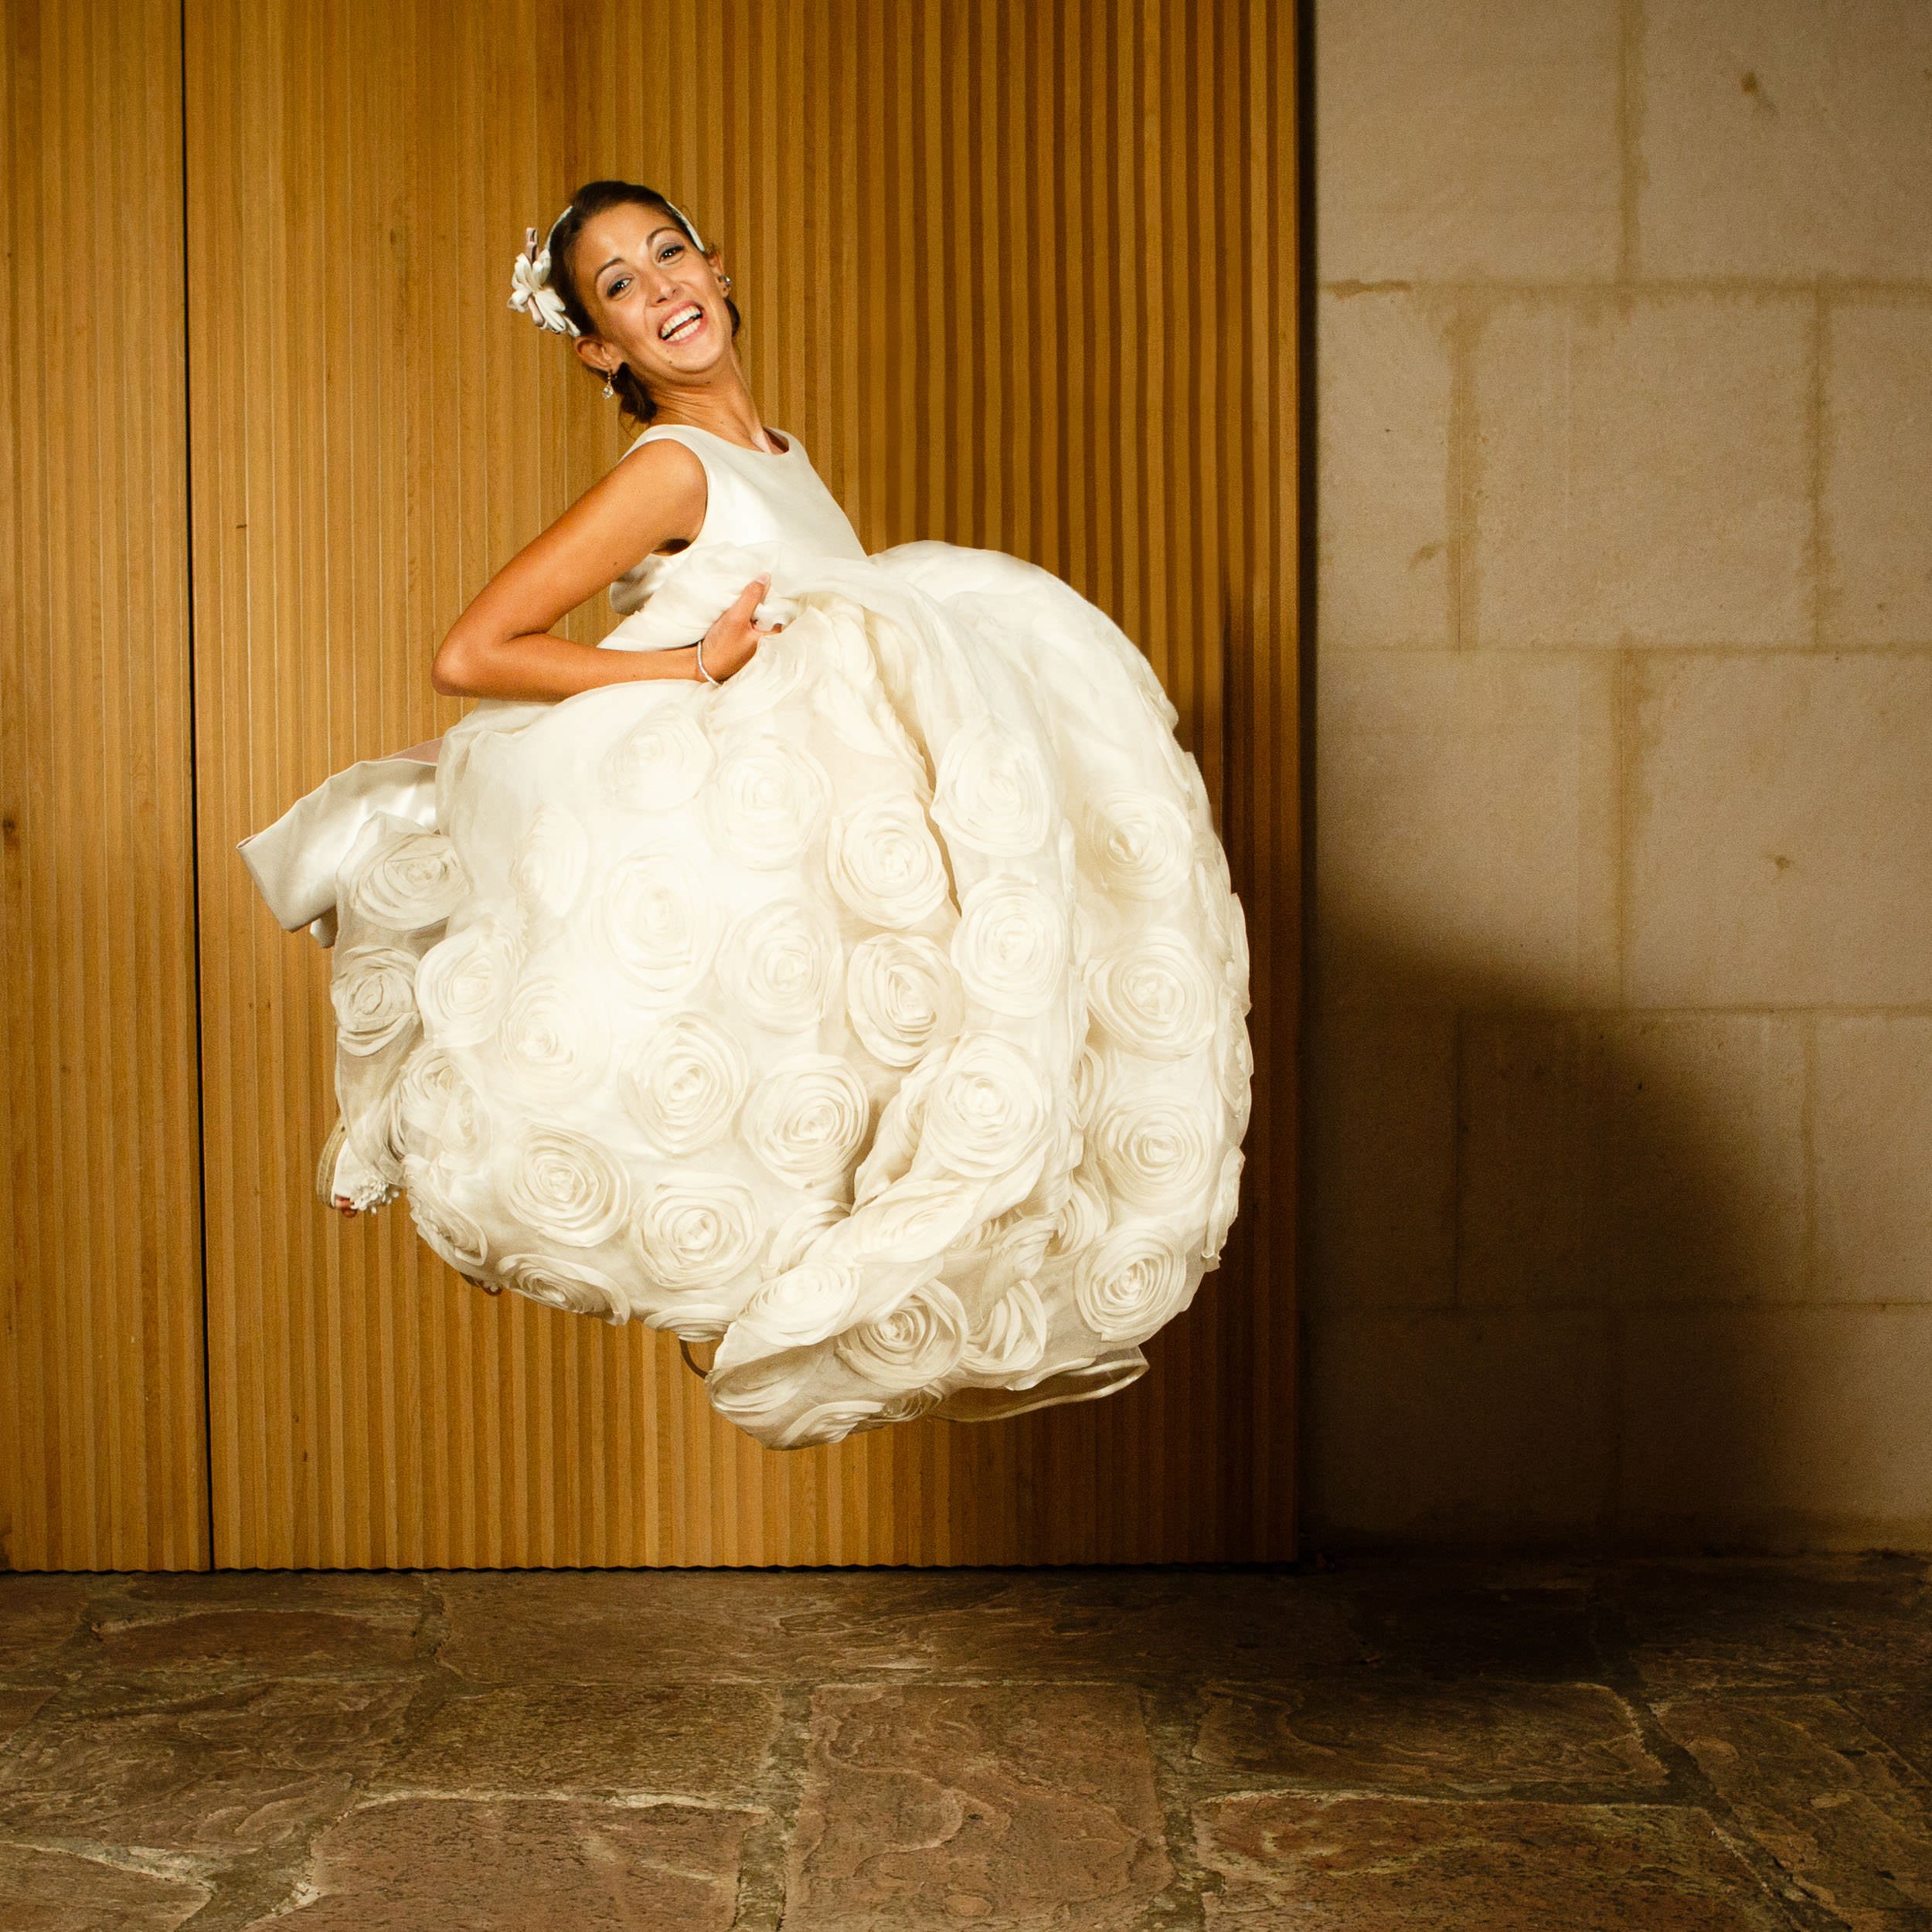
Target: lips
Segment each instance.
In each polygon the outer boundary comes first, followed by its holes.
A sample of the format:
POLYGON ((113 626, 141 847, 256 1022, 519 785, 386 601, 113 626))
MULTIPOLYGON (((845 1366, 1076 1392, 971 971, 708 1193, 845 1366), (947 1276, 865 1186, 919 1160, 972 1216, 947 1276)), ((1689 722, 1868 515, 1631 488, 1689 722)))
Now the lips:
POLYGON ((660 339, 669 342, 685 339, 703 325, 703 311, 697 304, 686 305, 666 320, 660 329, 660 339))

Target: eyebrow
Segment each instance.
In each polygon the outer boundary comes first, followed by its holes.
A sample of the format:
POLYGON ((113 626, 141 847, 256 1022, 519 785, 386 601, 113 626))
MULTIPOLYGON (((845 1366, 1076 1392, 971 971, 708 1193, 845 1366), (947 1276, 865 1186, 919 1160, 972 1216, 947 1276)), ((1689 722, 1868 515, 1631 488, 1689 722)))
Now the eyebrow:
MULTIPOLYGON (((665 224, 652 231, 647 239, 647 246, 654 242, 658 235, 667 233, 682 235, 682 231, 670 224, 665 224)), ((621 264, 621 257, 612 257, 600 266, 594 273, 594 281, 602 274, 605 268, 621 264)))

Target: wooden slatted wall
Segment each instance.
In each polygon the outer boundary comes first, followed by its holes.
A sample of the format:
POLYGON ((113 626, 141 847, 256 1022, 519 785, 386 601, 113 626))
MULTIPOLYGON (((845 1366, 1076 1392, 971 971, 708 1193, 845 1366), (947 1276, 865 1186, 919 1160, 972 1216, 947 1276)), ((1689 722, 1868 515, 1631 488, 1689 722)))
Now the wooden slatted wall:
MULTIPOLYGON (((1291 23, 1286 0, 985 0, 521 3, 186 0, 188 308, 213 1560, 247 1566, 1066 1562, 1281 1556, 1291 1553, 1294 1012, 1298 992, 1291 23), (447 625, 491 571, 616 460, 627 434, 566 348, 506 309, 511 256, 582 179, 607 173, 663 187, 723 247, 747 325, 740 348, 765 420, 798 431, 871 548, 923 536, 1012 550, 1064 576, 1141 642, 1175 698, 1218 804, 1254 943, 1257 1082, 1244 1206, 1223 1270, 1150 1349, 1151 1373, 1123 1396, 992 1426, 916 1423, 808 1452, 767 1452, 713 1417, 668 1337, 478 1294, 419 1246, 400 1208, 345 1225, 315 1206, 309 1178, 331 1116, 325 954, 274 927, 233 847, 334 768, 436 733, 463 708, 430 693, 427 664, 447 625)), ((611 620, 593 604, 570 627, 591 641, 611 620)))
POLYGON ((111 9, 11 1, 0 10, 0 199, 7 271, 0 325, 0 452, 8 487, 0 516, 0 1064, 6 1160, 0 1216, 0 1568, 190 1568, 209 1563, 199 1220, 183 298, 180 13, 171 0, 131 0, 111 9))

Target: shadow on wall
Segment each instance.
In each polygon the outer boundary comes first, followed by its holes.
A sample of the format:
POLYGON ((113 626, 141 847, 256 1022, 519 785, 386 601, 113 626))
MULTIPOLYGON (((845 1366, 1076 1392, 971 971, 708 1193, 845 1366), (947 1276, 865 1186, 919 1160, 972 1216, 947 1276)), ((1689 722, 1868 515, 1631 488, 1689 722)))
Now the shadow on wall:
POLYGON ((1820 1280, 1808 1159, 1811 1023, 1804 1015, 1551 1011, 1531 981, 1410 950, 1330 906, 1322 913, 1327 986, 1309 1032, 1310 1256, 1304 1304, 1304 1491, 1308 1547, 1386 1544, 1726 1549, 1930 1546, 1923 1345, 1925 1311, 1858 1301, 1855 1283, 1820 1280))

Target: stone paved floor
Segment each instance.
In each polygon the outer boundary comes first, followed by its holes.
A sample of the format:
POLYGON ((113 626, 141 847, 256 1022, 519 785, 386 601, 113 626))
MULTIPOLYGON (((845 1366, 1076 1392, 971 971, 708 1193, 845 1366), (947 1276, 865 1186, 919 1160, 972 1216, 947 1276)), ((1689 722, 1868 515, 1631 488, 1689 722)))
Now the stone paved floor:
POLYGON ((277 1927, 277 1932, 603 1932, 604 1928, 1048 1928, 1099 1932, 1165 1927, 1685 1932, 1781 1927, 1932 1928, 1932 1565, 1876 1558, 1783 1563, 1349 1564, 1264 1570, 281 1573, 0 1577, 0 1927, 6 1932, 277 1927))

